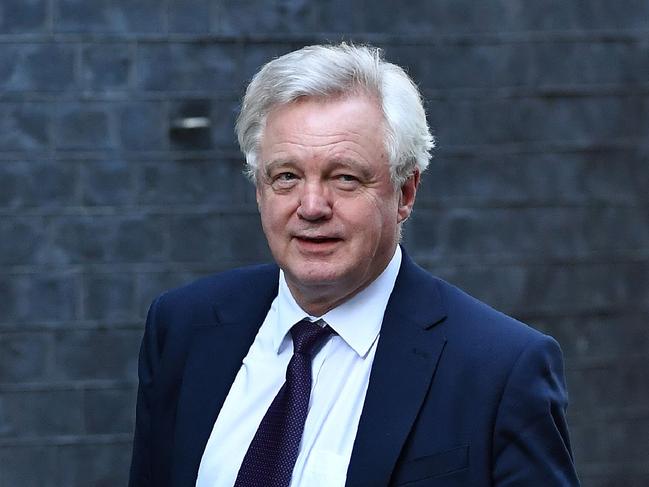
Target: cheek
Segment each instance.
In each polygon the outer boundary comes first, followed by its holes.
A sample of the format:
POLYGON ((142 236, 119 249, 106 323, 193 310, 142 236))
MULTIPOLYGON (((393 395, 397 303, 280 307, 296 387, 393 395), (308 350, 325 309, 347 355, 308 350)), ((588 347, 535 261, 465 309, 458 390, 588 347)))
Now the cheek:
POLYGON ((282 222, 278 220, 274 214, 271 214, 262 219, 262 225, 265 233, 269 238, 272 237, 276 239, 280 236, 285 227, 282 222))
POLYGON ((287 228, 291 213, 289 208, 285 205, 281 204, 284 202, 271 199, 260 200, 259 209, 262 227, 265 233, 268 238, 273 237, 276 239, 280 237, 287 232, 287 228))
POLYGON ((265 234, 269 238, 274 231, 276 226, 275 220, 275 216, 273 212, 269 210, 270 207, 267 202, 260 201, 259 206, 259 211, 261 223, 263 229, 265 234))
POLYGON ((382 202, 382 206, 372 203, 353 208, 346 208, 343 212, 339 214, 353 237, 355 236, 358 244, 365 246, 371 246, 371 242, 379 243, 378 242, 383 234, 390 233, 390 228, 397 224, 396 206, 393 211, 391 207, 386 206, 386 202, 382 202))
POLYGON ((388 225, 397 220, 398 214, 398 205, 396 199, 391 198, 375 196, 367 198, 365 203, 359 210, 358 218, 361 224, 369 225, 369 222, 373 222, 373 227, 377 232, 380 227, 388 225))

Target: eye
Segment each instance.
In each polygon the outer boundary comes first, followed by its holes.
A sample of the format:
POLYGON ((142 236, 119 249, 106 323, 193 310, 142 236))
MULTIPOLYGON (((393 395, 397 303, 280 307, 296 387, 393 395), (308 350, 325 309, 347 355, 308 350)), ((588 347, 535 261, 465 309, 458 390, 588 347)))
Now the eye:
POLYGON ((275 177, 275 180, 282 181, 284 182, 291 181, 297 178, 297 177, 294 173, 288 172, 282 172, 275 177))
POLYGON ((338 179, 343 182, 355 182, 359 180, 354 176, 350 174, 342 174, 337 176, 338 179))
POLYGON ((272 176, 271 181, 271 186, 277 190, 284 190, 292 188, 296 184, 298 177, 295 173, 288 171, 284 171, 272 176))
POLYGON ((350 191, 357 189, 360 185, 360 181, 358 177, 352 174, 343 173, 334 175, 333 181, 334 181, 336 186, 341 190, 350 191))

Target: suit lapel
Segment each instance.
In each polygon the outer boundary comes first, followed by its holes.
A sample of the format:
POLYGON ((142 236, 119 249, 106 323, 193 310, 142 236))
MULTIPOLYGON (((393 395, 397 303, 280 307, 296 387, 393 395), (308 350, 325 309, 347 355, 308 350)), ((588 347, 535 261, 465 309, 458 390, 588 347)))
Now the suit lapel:
MULTIPOLYGON (((377 351, 348 471, 347 486, 351 487, 384 485, 388 483, 401 449, 414 422, 430 384, 445 344, 445 337, 433 327, 447 316, 434 278, 414 264, 404 252, 400 272, 386 310, 377 351)), ((194 485, 201 458, 219 411, 244 358, 277 292, 277 267, 271 272, 266 272, 255 281, 255 297, 251 299, 250 288, 234 290, 215 304, 215 322, 194 326, 179 396, 173 451, 172 486, 194 485)))
POLYGON ((346 486, 351 487, 387 485, 401 450, 416 418, 428 390, 446 342, 444 335, 434 326, 445 318, 446 314, 435 279, 412 262, 404 252, 401 268, 385 313, 376 355, 373 364, 367 393, 349 466, 346 486))
POLYGON ((215 322, 192 327, 192 336, 179 395, 173 456, 174 462, 172 485, 193 485, 195 480, 204 449, 213 428, 215 421, 244 358, 277 293, 277 270, 254 281, 256 295, 252 296, 249 288, 230 293, 215 304, 215 322))

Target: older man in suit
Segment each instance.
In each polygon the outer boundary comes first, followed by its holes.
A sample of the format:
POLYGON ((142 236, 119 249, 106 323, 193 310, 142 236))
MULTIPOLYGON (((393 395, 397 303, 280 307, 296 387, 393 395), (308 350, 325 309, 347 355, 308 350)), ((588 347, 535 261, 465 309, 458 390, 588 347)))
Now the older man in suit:
POLYGON ((565 417, 566 399, 561 352, 554 340, 498 312, 419 268, 399 245, 401 227, 412 211, 421 173, 426 169, 433 144, 418 89, 401 68, 382 59, 378 48, 343 45, 306 47, 267 63, 249 84, 236 128, 249 175, 254 181, 261 222, 276 264, 232 270, 160 295, 150 307, 141 353, 137 416, 130 486, 140 486, 303 486, 577 486, 565 417))

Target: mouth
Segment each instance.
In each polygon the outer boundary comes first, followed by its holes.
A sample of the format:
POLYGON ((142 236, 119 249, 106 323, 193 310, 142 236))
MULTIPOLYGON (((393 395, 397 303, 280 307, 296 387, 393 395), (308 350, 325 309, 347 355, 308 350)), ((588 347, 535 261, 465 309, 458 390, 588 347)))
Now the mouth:
POLYGON ((297 242, 299 246, 306 250, 321 250, 330 249, 338 243, 342 241, 342 239, 337 237, 323 236, 295 236, 294 238, 297 242))
POLYGON ((296 236, 295 238, 300 241, 312 243, 327 243, 331 242, 340 241, 341 239, 336 237, 320 236, 308 237, 310 236, 296 236))

